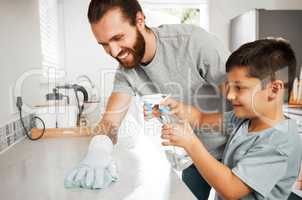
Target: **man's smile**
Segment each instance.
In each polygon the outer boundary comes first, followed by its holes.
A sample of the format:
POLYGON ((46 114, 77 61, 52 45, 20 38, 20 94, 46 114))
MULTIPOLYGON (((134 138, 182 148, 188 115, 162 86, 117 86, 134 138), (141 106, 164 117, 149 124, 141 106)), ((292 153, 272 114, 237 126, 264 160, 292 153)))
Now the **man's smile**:
POLYGON ((129 51, 123 51, 125 52, 121 52, 121 53, 118 57, 118 59, 122 60, 126 58, 130 53, 129 51))

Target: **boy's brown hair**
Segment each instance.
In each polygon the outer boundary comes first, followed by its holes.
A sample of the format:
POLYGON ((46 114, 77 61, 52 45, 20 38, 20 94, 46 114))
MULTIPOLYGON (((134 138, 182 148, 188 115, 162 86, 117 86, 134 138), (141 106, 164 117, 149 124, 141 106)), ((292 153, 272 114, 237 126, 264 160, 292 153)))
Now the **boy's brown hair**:
POLYGON ((243 45, 238 49, 231 54, 226 63, 226 69, 227 73, 236 67, 244 67, 248 68, 249 76, 257 78, 261 80, 269 79, 270 81, 278 79, 284 81, 285 86, 290 90, 294 79, 296 75, 296 59, 295 54, 288 42, 282 39, 261 39, 253 42, 247 43, 243 45), (284 76, 284 73, 287 73, 287 80, 281 77, 284 76), (282 72, 281 76, 278 72, 282 72))

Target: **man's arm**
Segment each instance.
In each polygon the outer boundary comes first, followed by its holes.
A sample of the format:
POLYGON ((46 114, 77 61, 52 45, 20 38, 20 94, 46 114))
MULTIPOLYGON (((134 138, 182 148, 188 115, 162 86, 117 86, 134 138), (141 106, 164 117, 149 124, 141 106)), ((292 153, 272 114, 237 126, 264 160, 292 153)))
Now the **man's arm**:
POLYGON ((117 144, 117 137, 118 129, 128 110, 131 102, 132 96, 126 93, 118 92, 113 92, 109 98, 105 111, 102 118, 97 127, 95 127, 94 132, 97 134, 106 134, 112 140, 113 144, 117 144))

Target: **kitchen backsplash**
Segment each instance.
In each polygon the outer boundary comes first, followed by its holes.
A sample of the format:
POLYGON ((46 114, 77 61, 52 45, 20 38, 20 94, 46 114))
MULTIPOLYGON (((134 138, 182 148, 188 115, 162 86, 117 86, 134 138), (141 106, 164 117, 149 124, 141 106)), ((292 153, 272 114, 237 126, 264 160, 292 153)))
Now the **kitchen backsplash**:
MULTIPOLYGON (((20 119, 15 120, 1 127, 0 128, 0 153, 4 151, 11 146, 17 142, 23 139, 24 139, 25 134, 20 119)), ((23 119, 25 127, 29 130, 31 130, 32 124, 31 124, 33 116, 32 114, 23 117, 23 119)))

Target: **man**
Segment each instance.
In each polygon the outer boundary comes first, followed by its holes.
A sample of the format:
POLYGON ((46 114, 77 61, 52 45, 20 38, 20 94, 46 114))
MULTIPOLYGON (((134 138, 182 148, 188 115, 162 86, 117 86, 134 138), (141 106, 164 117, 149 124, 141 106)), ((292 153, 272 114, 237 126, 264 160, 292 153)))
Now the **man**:
MULTIPOLYGON (((110 55, 117 60, 120 64, 115 76, 113 91, 108 101, 105 113, 99 124, 98 134, 107 134, 115 144, 117 141, 117 131, 128 109, 132 96, 159 93, 171 94, 175 98, 193 105, 207 111, 212 110, 216 111, 224 106, 220 97, 215 90, 208 99, 203 97, 209 89, 209 85, 217 86, 222 83, 225 75, 225 63, 228 53, 220 42, 212 35, 198 27, 187 25, 167 25, 156 28, 150 28, 145 25, 145 17, 139 4, 136 0, 92 0, 89 5, 88 16, 92 31, 97 41, 105 50, 110 55)), ((193 165, 183 171, 183 180, 195 195, 200 199, 207 199, 210 191, 210 187, 201 177, 193 165)), ((217 134, 204 134, 203 139, 209 150, 215 157, 219 159, 222 153, 225 142, 225 138, 221 135, 217 134)))

